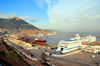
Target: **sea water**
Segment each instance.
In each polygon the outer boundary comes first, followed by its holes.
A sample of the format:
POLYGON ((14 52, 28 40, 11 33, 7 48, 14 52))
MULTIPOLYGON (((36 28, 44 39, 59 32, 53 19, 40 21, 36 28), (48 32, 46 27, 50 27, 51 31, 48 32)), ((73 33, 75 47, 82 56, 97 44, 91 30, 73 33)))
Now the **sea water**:
POLYGON ((45 38, 47 41, 46 43, 50 45, 58 46, 59 41, 62 40, 67 40, 75 36, 64 36, 56 35, 52 35, 54 36, 49 36, 45 38))

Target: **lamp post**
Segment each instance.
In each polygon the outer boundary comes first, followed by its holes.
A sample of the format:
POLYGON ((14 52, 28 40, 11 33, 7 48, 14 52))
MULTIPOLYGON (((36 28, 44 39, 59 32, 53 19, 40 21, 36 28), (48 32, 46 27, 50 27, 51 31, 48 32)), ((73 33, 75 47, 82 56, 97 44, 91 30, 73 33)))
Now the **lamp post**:
POLYGON ((49 53, 50 57, 50 62, 51 64, 49 65, 53 66, 52 65, 51 55, 53 54, 49 53))
POLYGON ((51 56, 50 54, 50 59, 51 63, 50 61, 51 65, 52 66, 52 63, 51 56))

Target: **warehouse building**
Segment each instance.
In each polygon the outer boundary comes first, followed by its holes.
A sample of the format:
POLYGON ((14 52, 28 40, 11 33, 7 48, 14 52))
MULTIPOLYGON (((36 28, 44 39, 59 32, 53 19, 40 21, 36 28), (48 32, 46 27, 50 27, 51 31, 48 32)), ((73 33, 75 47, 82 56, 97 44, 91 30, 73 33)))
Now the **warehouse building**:
POLYGON ((8 38, 9 41, 13 42, 13 43, 22 47, 26 49, 33 48, 32 45, 23 41, 11 38, 8 38))

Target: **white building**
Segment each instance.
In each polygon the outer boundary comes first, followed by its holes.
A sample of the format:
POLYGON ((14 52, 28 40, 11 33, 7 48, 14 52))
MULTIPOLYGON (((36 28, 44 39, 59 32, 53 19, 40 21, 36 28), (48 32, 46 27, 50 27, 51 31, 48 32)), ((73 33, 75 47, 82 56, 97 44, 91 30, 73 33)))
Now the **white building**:
POLYGON ((80 47, 81 50, 85 52, 87 52, 96 54, 100 54, 100 41, 95 41, 97 42, 86 43, 88 44, 82 44, 80 47))
POLYGON ((9 38, 8 39, 9 41, 14 42, 14 44, 18 45, 26 49, 31 48, 32 48, 32 45, 23 41, 15 39, 9 38))

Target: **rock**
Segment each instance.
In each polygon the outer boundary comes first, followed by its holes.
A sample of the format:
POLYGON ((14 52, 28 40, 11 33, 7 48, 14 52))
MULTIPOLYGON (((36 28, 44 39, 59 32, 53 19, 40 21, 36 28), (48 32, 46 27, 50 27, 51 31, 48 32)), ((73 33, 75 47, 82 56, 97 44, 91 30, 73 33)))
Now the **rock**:
POLYGON ((12 17, 15 18, 19 18, 16 16, 12 17))

